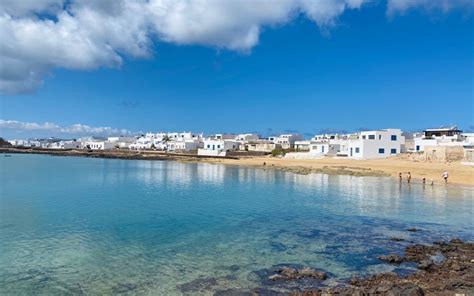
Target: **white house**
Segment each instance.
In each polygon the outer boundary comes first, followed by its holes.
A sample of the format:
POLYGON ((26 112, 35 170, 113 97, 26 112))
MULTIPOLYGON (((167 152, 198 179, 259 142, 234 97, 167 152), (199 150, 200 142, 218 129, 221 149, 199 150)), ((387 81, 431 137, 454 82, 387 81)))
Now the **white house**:
POLYGON ((235 139, 237 136, 233 134, 216 134, 210 137, 212 139, 229 140, 235 140, 235 139))
POLYGON ((234 140, 216 139, 206 139, 208 140, 204 140, 204 143, 203 148, 198 149, 198 155, 209 156, 222 156, 220 157, 226 156, 227 152, 230 151, 234 151, 238 149, 240 144, 240 143, 234 140))
POLYGON ((273 143, 272 141, 264 140, 260 140, 256 141, 251 141, 243 143, 240 145, 239 149, 243 151, 264 152, 269 153, 276 149, 280 149, 281 145, 273 143))
POLYGON ((61 141, 57 141, 50 143, 48 148, 55 149, 81 149, 82 147, 82 143, 74 140, 67 141, 63 140, 59 140, 61 141))
POLYGON ((295 141, 294 144, 294 148, 299 151, 309 151, 310 149, 310 147, 311 141, 307 140, 303 140, 299 141, 295 141))
POLYGON ((135 143, 129 145, 129 149, 134 150, 140 150, 147 149, 151 149, 151 148, 153 144, 153 138, 151 137, 144 136, 140 137, 135 141, 135 143))
POLYGON ((314 154, 318 154, 336 156, 347 156, 348 154, 349 141, 350 135, 338 134, 326 134, 322 135, 317 135, 312 138, 310 142, 310 147, 309 151, 314 154))
POLYGON ((129 148, 130 146, 131 145, 135 143, 136 139, 135 137, 123 136, 119 136, 115 137, 108 137, 107 140, 109 142, 114 143, 115 146, 121 148, 129 148))
POLYGON ((82 146, 81 142, 73 140, 71 141, 64 141, 63 148, 64 149, 81 149, 82 147, 82 146))
POLYGON ((311 141, 310 144, 310 153, 314 154, 318 154, 334 156, 341 152, 340 147, 342 146, 339 144, 334 144, 329 142, 331 141, 311 141))
POLYGON ((469 145, 470 146, 474 145, 474 133, 463 133, 462 136, 463 136, 465 145, 469 145))
POLYGON ((269 137, 269 140, 276 144, 280 144, 281 145, 283 149, 287 149, 292 148, 294 147, 295 141, 299 141, 303 140, 303 139, 302 135, 298 134, 281 134, 283 135, 269 137))
POLYGON ((256 134, 248 133, 246 134, 240 134, 235 137, 235 140, 241 142, 257 141, 259 140, 259 136, 256 134))
POLYGON ((190 132, 184 132, 180 133, 176 132, 169 132, 165 133, 159 132, 161 133, 147 133, 143 136, 136 140, 129 148, 135 150, 150 149, 154 148, 160 150, 174 151, 181 150, 186 151, 193 150, 199 148, 202 144, 203 135, 190 132))
POLYGON ((115 144, 107 141, 87 141, 81 143, 83 149, 100 150, 114 149, 115 148, 115 144))
POLYGON ((190 139, 188 140, 175 140, 169 141, 165 143, 167 152, 168 151, 188 151, 195 150, 202 147, 202 142, 201 142, 197 140, 190 139))
POLYGON ((434 146, 444 146, 461 145, 465 137, 463 137, 462 132, 455 127, 448 128, 442 128, 426 129, 421 136, 420 134, 414 138, 414 147, 416 152, 420 152, 425 150, 425 147, 434 146))
POLYGON ((360 132, 356 138, 349 138, 348 143, 348 157, 355 159, 371 159, 384 158, 398 154, 401 152, 402 146, 405 142, 405 138, 402 134, 400 129, 386 129, 384 130, 368 131, 360 132))

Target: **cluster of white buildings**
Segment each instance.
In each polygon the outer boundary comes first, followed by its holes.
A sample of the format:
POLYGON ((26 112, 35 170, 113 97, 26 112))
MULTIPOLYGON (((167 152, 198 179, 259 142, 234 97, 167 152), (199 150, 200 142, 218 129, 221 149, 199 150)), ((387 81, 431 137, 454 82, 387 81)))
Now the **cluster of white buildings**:
POLYGON ((291 149, 296 152, 287 153, 286 157, 307 159, 325 157, 323 156, 344 157, 354 159, 372 159, 385 158, 407 152, 423 152, 434 147, 461 147, 465 149, 474 148, 474 134, 464 133, 453 126, 452 128, 427 129, 422 133, 409 134, 403 132, 399 129, 387 129, 368 131, 346 134, 328 134, 316 135, 308 140, 304 140, 301 134, 285 134, 263 138, 256 134, 217 134, 205 137, 202 133, 183 132, 151 133, 136 137, 132 136, 122 136, 103 138, 89 137, 73 140, 46 139, 42 140, 13 140, 9 142, 14 146, 35 147, 54 149, 80 149, 97 150, 118 149, 141 150, 154 150, 174 152, 192 152, 202 156, 227 156, 231 153, 240 151, 269 153, 277 149, 291 149))
POLYGON ((355 159, 370 159, 385 158, 399 154, 406 151, 405 141, 405 137, 400 129, 386 129, 382 130, 365 131, 351 134, 327 134, 314 136, 311 140, 305 141, 296 141, 295 148, 300 151, 306 151, 304 156, 300 153, 293 153, 288 155, 289 158, 319 158, 325 156, 334 156, 345 157, 355 159))

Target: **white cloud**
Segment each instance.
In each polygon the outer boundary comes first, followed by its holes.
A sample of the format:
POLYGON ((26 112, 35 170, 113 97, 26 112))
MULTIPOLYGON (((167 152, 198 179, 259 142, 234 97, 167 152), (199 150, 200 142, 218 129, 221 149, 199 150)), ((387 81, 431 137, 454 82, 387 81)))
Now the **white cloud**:
POLYGON ((25 133, 31 135, 37 134, 42 135, 59 135, 70 136, 93 135, 100 136, 123 135, 129 135, 134 133, 126 129, 120 129, 109 127, 94 127, 82 124, 74 124, 70 126, 63 127, 54 123, 47 122, 42 124, 31 122, 24 122, 13 120, 0 120, 0 130, 6 131, 7 130, 17 133, 25 133))
POLYGON ((3 0, 0 6, 0 74, 0 93, 18 93, 34 91, 42 85, 44 77, 54 68, 86 70, 101 67, 120 67, 124 55, 141 58, 151 56, 154 39, 180 44, 197 44, 233 50, 247 51, 257 44, 262 27, 284 24, 301 12, 320 26, 331 26, 335 19, 347 9, 355 9, 360 7, 365 0, 232 0, 228 1, 216 0, 87 0, 74 1, 54 0, 3 0))
POLYGON ((448 12, 452 10, 457 8, 464 9, 472 9, 474 6, 474 1, 470 0, 388 0, 387 7, 387 12, 389 15, 398 14, 396 13, 402 14, 411 9, 437 10, 444 12, 448 12))
MULTIPOLYGON (((349 9, 358 9, 371 0, 156 0, 2 0, 0 6, 0 93, 21 93, 34 91, 42 85, 45 77, 55 68, 86 70, 102 67, 119 67, 123 62, 123 56, 142 58, 151 56, 153 52, 153 41, 158 40, 184 45, 195 44, 233 50, 248 51, 258 43, 262 28, 283 25, 299 15, 304 15, 321 27, 333 26, 339 16, 349 9)), ((388 0, 388 11, 402 11, 415 7, 440 6, 446 10, 459 5, 468 5, 472 0, 388 0)))

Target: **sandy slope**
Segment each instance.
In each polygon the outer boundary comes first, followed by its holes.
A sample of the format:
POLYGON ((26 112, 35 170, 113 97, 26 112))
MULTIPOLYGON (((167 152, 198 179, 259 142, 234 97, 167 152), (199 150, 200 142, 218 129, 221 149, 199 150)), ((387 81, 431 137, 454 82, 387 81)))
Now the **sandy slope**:
POLYGON ((374 160, 356 160, 336 158, 327 158, 312 160, 289 159, 268 157, 255 157, 253 158, 242 158, 237 160, 231 159, 206 159, 207 162, 239 165, 252 166, 262 166, 265 161, 267 167, 273 166, 279 168, 287 167, 288 168, 308 168, 316 170, 332 170, 335 174, 340 170, 342 165, 347 170, 358 172, 368 172, 367 169, 374 171, 383 172, 392 176, 398 178, 399 171, 403 173, 404 182, 406 182, 406 173, 411 172, 412 178, 412 182, 420 182, 424 176, 429 184, 432 179, 435 185, 444 183, 442 176, 443 171, 447 170, 449 174, 449 183, 455 184, 470 185, 474 186, 474 167, 463 165, 459 162, 447 163, 442 163, 405 160, 394 158, 374 160))

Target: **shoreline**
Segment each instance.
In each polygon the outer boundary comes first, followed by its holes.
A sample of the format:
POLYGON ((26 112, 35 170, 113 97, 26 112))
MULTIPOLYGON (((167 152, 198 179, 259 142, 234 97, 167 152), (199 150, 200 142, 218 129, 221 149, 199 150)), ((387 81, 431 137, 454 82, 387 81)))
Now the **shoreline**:
POLYGON ((371 160, 358 160, 338 158, 325 158, 309 160, 277 158, 268 156, 219 157, 199 156, 195 154, 169 153, 157 151, 132 151, 128 150, 96 151, 42 149, 0 148, 0 154, 43 154, 55 156, 65 156, 138 160, 163 160, 185 162, 202 162, 216 164, 234 165, 264 169, 272 169, 286 171, 301 174, 319 173, 333 175, 367 176, 378 177, 391 177, 398 180, 398 173, 402 171, 403 177, 402 184, 407 185, 406 173, 411 172, 413 178, 410 184, 423 185, 422 178, 426 178, 426 186, 431 188, 431 179, 436 186, 445 185, 441 177, 442 172, 446 170, 450 175, 448 185, 465 186, 474 188, 474 167, 463 165, 459 162, 444 163, 416 161, 394 158, 371 160))

